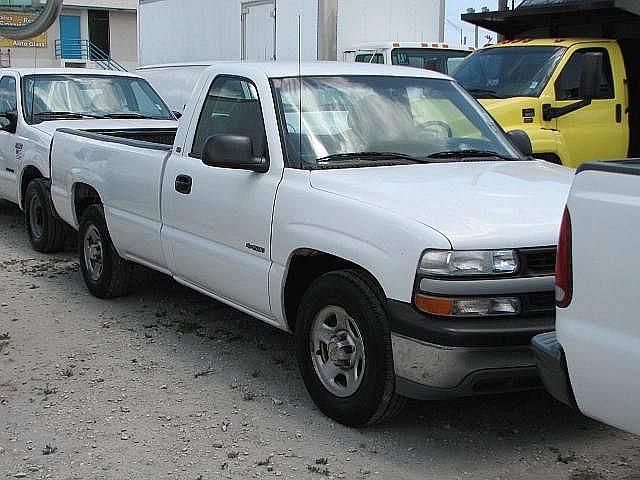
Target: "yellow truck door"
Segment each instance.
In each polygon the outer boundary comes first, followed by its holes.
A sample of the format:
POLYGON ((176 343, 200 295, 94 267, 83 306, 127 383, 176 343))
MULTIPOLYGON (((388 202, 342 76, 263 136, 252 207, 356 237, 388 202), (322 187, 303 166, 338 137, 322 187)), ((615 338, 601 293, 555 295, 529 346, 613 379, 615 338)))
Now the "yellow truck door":
POLYGON ((558 117, 554 120, 561 140, 558 150, 564 164, 571 167, 576 167, 583 162, 593 160, 619 159, 627 156, 629 141, 629 124, 627 110, 627 100, 624 63, 618 44, 610 43, 596 47, 592 45, 577 48, 569 57, 554 83, 555 97, 552 107, 565 107, 581 100, 579 93, 581 80, 582 64, 586 54, 590 52, 603 54, 601 83, 596 96, 588 106, 558 117))

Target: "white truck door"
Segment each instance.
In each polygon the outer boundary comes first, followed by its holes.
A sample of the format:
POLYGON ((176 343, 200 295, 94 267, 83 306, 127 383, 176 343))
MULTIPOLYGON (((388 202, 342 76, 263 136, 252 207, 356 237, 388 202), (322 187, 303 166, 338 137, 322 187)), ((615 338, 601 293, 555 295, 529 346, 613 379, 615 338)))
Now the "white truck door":
POLYGON ((16 144, 16 138, 15 129, 17 125, 18 112, 17 111, 17 86, 16 79, 12 76, 6 75, 0 78, 0 117, 2 117, 2 122, 12 122, 11 125, 0 128, 0 197, 9 200, 13 202, 17 202, 17 184, 16 180, 17 160, 17 156, 22 153, 16 144))
POLYGON ((247 2, 242 3, 241 17, 242 29, 242 59, 252 61, 269 61, 276 60, 276 47, 275 43, 276 27, 276 12, 274 0, 261 0, 257 1, 247 2))
POLYGON ((202 104, 194 133, 189 135, 194 140, 187 140, 181 155, 174 154, 166 166, 163 189, 163 241, 173 255, 170 267, 176 279, 257 313, 268 316, 270 312, 268 289, 268 274, 271 263, 270 240, 273 207, 277 188, 282 176, 282 166, 271 165, 266 173, 208 166, 201 161, 205 143, 211 136, 223 134, 250 137, 254 156, 267 156, 267 146, 263 116, 256 86, 249 80, 233 76, 218 76, 213 81, 202 104))

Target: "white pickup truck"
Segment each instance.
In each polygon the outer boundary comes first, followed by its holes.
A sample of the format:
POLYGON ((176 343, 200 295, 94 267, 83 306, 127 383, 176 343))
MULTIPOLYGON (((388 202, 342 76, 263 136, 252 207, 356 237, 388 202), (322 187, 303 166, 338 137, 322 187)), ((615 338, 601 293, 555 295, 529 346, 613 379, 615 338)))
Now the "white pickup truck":
POLYGON ((59 215, 79 231, 81 269, 90 292, 103 299, 127 293, 132 261, 165 273, 184 284, 278 328, 294 333, 299 366, 310 395, 323 412, 346 425, 368 425, 388 418, 398 411, 405 397, 425 399, 532 388, 541 385, 529 346, 532 335, 552 329, 555 248, 562 211, 573 172, 523 155, 513 144, 527 151, 529 140, 516 131, 508 138, 486 112, 456 83, 442 74, 409 68, 349 63, 285 64, 221 63, 204 70, 182 117, 173 147, 71 130, 55 132, 52 149, 52 198, 59 215))
POLYGON ((158 142, 172 143, 177 127, 177 122, 162 100, 146 81, 138 76, 110 70, 64 69, 0 69, 0 198, 16 203, 25 211, 26 224, 32 246, 40 252, 52 252, 60 249, 64 241, 65 226, 52 208, 49 190, 50 164, 50 150, 53 134, 59 127, 104 132, 129 138, 138 138, 140 129, 145 129, 145 138, 154 137, 158 142))
POLYGON ((563 218, 558 249, 556 300, 556 331, 536 336, 532 343, 544 384, 552 395, 561 401, 580 410, 583 414, 640 435, 640 324, 634 301, 640 289, 640 277, 636 269, 640 221, 640 160, 584 163, 579 169, 572 186, 563 218))

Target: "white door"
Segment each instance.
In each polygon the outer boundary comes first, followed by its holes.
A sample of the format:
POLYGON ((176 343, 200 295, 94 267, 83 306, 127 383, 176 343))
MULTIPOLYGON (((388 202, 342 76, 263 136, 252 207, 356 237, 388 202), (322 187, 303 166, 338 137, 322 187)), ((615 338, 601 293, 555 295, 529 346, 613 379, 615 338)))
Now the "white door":
POLYGON ((252 61, 269 61, 276 60, 276 47, 275 43, 276 15, 275 2, 271 0, 247 2, 242 4, 242 59, 252 61))
MULTIPOLYGON (((0 197, 9 200, 13 202, 17 202, 17 189, 16 184, 17 156, 22 155, 22 146, 16 144, 16 139, 15 128, 8 127, 0 129, 0 197)), ((7 114, 13 117, 17 123, 17 98, 16 81, 14 77, 10 76, 3 76, 0 80, 0 117, 7 118, 7 114)))
POLYGON ((218 76, 213 82, 204 102, 191 145, 186 145, 183 154, 174 154, 168 162, 164 176, 163 195, 163 241, 172 253, 170 268, 176 278, 257 313, 268 316, 270 312, 268 289, 268 276, 270 265, 270 239, 273 208, 277 188, 282 176, 282 168, 274 165, 265 173, 207 166, 201 160, 205 143, 212 135, 225 134, 245 136, 251 139, 254 157, 267 156, 266 135, 257 90, 253 83, 240 77, 218 76))

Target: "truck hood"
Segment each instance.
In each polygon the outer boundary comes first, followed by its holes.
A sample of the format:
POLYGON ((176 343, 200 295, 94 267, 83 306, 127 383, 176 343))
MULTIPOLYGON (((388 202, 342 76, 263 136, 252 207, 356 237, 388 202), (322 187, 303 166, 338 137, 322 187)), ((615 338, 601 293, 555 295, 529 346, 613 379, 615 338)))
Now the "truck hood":
MULTIPOLYGON (((574 174, 573 170, 540 161, 506 161, 502 162, 452 163, 324 170, 312 171, 310 177, 311 187, 353 199, 387 211, 394 215, 408 217, 441 233, 448 238, 454 249, 518 248, 556 245, 561 219, 568 193, 574 174)), ((380 225, 380 231, 384 232, 384 225, 380 225)))
POLYGON ((34 125, 35 128, 52 137, 56 130, 64 128, 80 130, 113 130, 136 129, 146 129, 155 128, 160 129, 177 128, 178 122, 174 120, 127 119, 84 119, 80 120, 61 120, 47 121, 34 125))

